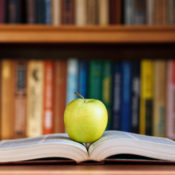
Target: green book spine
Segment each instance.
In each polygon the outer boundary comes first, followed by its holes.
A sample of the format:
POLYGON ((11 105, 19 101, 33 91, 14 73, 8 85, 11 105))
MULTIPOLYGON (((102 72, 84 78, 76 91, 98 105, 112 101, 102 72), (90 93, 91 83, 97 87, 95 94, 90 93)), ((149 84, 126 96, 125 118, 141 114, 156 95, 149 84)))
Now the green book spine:
POLYGON ((111 90, 112 76, 112 65, 110 61, 104 61, 103 64, 102 80, 102 100, 106 107, 108 111, 108 122, 107 129, 111 129, 111 94, 112 88, 111 90))
POLYGON ((102 62, 97 60, 92 60, 91 62, 90 60, 89 69, 89 82, 88 93, 88 97, 94 99, 102 100, 102 62))

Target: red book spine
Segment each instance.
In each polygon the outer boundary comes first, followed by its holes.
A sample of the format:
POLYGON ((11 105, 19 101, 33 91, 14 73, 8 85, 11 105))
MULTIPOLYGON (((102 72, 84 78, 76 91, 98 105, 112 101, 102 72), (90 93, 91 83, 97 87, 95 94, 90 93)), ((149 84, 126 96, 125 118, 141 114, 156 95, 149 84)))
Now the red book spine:
POLYGON ((0 23, 4 23, 5 21, 5 0, 0 0, 0 23))
POLYGON ((75 24, 75 3, 74 1, 76 0, 62 0, 61 2, 62 6, 62 10, 61 14, 62 12, 62 18, 61 16, 62 20, 62 24, 75 24))
POLYGON ((109 23, 112 24, 121 24, 121 0, 109 0, 109 23))
POLYGON ((43 134, 48 134, 53 133, 53 128, 54 130, 53 123, 53 78, 54 74, 53 63, 52 61, 45 61, 44 66, 44 97, 43 108, 44 106, 43 115, 43 134))
POLYGON ((66 90, 67 72, 67 62, 65 61, 57 61, 55 64, 55 69, 54 92, 54 127, 54 132, 56 133, 60 132, 64 132, 64 113, 66 102, 66 90))

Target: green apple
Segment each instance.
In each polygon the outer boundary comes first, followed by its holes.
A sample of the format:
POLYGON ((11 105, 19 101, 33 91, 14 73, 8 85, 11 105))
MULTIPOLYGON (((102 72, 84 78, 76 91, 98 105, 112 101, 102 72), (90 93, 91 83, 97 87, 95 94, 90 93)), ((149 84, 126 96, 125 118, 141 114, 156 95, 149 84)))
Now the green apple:
POLYGON ((65 128, 70 138, 78 142, 85 143, 90 143, 95 141, 100 138, 103 134, 106 128, 108 120, 108 114, 107 110, 105 106, 101 101, 94 99, 84 99, 80 94, 75 92, 77 95, 81 96, 81 99, 79 98, 72 101, 67 105, 64 114, 64 120, 65 128))

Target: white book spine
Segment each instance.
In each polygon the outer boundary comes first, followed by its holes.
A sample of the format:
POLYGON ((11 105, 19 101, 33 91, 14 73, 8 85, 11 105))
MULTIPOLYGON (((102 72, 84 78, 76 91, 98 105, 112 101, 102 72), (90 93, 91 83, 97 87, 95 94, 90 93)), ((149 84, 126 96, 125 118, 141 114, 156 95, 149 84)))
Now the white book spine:
POLYGON ((52 6, 51 4, 52 10, 52 24, 55 25, 61 25, 61 0, 51 0, 51 2, 52 6))
POLYGON ((76 25, 81 26, 82 26, 86 25, 87 17, 87 11, 86 4, 86 0, 76 0, 75 3, 75 21, 76 25))

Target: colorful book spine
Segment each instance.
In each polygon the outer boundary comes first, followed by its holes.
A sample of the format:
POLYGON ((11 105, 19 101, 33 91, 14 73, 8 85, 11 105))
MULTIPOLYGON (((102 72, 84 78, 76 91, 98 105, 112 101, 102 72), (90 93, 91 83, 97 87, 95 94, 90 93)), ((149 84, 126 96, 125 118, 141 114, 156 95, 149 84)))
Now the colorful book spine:
POLYGON ((1 125, 0 129, 1 139, 12 139, 14 136, 14 117, 13 119, 14 113, 14 62, 11 60, 2 60, 2 65, 1 80, 2 84, 1 85, 1 100, 2 98, 1 105, 1 125))
POLYGON ((38 24, 44 24, 45 22, 46 17, 45 14, 45 7, 46 9, 45 5, 45 1, 43 0, 35 0, 35 23, 38 24))
POLYGON ((132 62, 132 67, 131 84, 131 130, 132 132, 139 133, 139 121, 140 105, 140 62, 138 61, 134 61, 136 62, 132 62))
POLYGON ((111 100, 112 96, 111 96, 112 91, 111 87, 112 83, 112 65, 110 61, 104 61, 103 64, 102 71, 103 69, 102 74, 102 100, 106 107, 108 112, 108 124, 107 129, 111 129, 111 100))
POLYGON ((43 113, 43 93, 44 75, 44 63, 41 61, 32 61, 32 60, 28 62, 27 73, 27 92, 28 96, 27 101, 27 136, 29 137, 33 137, 37 136, 42 135, 43 131, 42 123, 43 113))
POLYGON ((91 60, 89 64, 89 76, 88 93, 88 98, 99 99, 97 100, 102 100, 102 62, 97 60, 91 60))
POLYGON ((135 24, 134 23, 134 8, 135 4, 134 6, 134 0, 124 0, 124 24, 129 25, 135 24))
POLYGON ((88 62, 86 61, 79 61, 79 65, 78 80, 79 80, 78 85, 78 92, 85 98, 87 98, 87 90, 88 74, 88 62))
POLYGON ((61 14, 62 18, 62 24, 68 24, 66 25, 71 24, 75 24, 75 0, 63 0, 61 1, 62 9, 62 16, 61 14))
POLYGON ((0 23, 5 23, 5 17, 6 11, 5 4, 5 0, 0 0, 0 23))
POLYGON ((133 0, 135 1, 134 14, 134 24, 140 25, 145 24, 146 24, 146 1, 148 0, 140 0, 142 1, 138 0, 133 0))
POLYGON ((35 0, 28 0, 26 1, 27 15, 27 23, 34 24, 35 22, 35 0))
POLYGON ((51 0, 45 0, 45 24, 51 24, 52 22, 52 18, 51 9, 52 11, 51 6, 51 0))
POLYGON ((147 24, 149 25, 153 25, 155 22, 154 17, 155 19, 154 15, 155 17, 155 9, 154 11, 155 7, 155 0, 147 0, 146 3, 146 14, 147 24))
POLYGON ((55 65, 54 82, 54 132, 57 133, 64 132, 64 112, 66 104, 66 96, 67 72, 67 61, 66 61, 58 60, 60 61, 56 61, 54 65, 55 65))
POLYGON ((121 24, 121 12, 122 4, 121 0, 109 0, 109 24, 121 24))
POLYGON ((27 115, 26 108, 27 108, 26 103, 27 95, 26 91, 27 73, 27 63, 23 61, 16 61, 14 66, 15 72, 15 83, 14 81, 15 85, 14 104, 14 137, 17 138, 24 138, 26 135, 26 119, 27 115))
POLYGON ((21 0, 9 0, 8 3, 8 22, 11 23, 20 23, 21 21, 22 16, 21 11, 22 7, 21 9, 21 0))
POLYGON ((153 114, 153 75, 153 61, 151 60, 143 60, 141 63, 141 89, 140 106, 140 134, 143 134, 152 135, 153 114))
POLYGON ((165 136, 165 132, 166 112, 166 87, 167 81, 166 83, 167 77, 166 70, 167 72, 166 66, 167 66, 165 61, 161 60, 156 60, 154 63, 154 104, 153 127, 153 135, 156 136, 164 137, 165 136))
POLYGON ((54 123, 53 108, 53 88, 54 74, 53 70, 54 72, 53 62, 51 61, 45 61, 44 64, 44 86, 43 93, 44 98, 43 105, 43 134, 48 134, 53 133, 54 128, 53 123, 54 123))
POLYGON ((109 1, 107 0, 98 0, 98 4, 99 8, 98 11, 99 15, 98 13, 99 21, 99 25, 108 25, 109 23, 109 1))
POLYGON ((175 61, 168 61, 168 69, 167 67, 168 73, 168 78, 167 95, 167 110, 166 127, 166 136, 172 139, 175 139, 175 122, 174 124, 175 118, 175 111, 174 109, 175 103, 174 99, 175 95, 175 61))
POLYGON ((75 0, 75 5, 76 3, 75 8, 75 24, 78 26, 83 26, 87 24, 87 11, 86 4, 86 0, 75 0))
POLYGON ((74 58, 72 58, 68 60, 67 67, 68 65, 67 70, 67 93, 66 102, 67 104, 73 100, 77 98, 77 95, 73 93, 78 91, 78 71, 79 67, 78 69, 79 63, 78 65, 78 60, 74 58))
POLYGON ((115 130, 120 130, 121 128, 121 124, 119 123, 121 123, 120 119, 121 121, 121 107, 120 109, 121 103, 121 95, 122 91, 121 84, 121 63, 115 63, 113 70, 113 88, 112 93, 113 91, 112 100, 112 129, 115 130))
POLYGON ((121 76, 122 74, 121 81, 122 88, 121 101, 121 130, 124 131, 130 132, 131 130, 131 63, 127 61, 123 61, 121 65, 121 76))
POLYGON ((87 24, 90 25, 95 25, 99 23, 98 18, 99 18, 98 15, 98 0, 88 0, 86 1, 87 3, 86 2, 87 6, 86 4, 87 10, 87 24))
POLYGON ((52 24, 55 25, 60 25, 61 23, 61 0, 53 0, 51 1, 52 15, 52 24))

